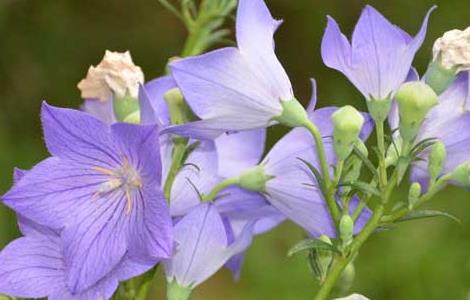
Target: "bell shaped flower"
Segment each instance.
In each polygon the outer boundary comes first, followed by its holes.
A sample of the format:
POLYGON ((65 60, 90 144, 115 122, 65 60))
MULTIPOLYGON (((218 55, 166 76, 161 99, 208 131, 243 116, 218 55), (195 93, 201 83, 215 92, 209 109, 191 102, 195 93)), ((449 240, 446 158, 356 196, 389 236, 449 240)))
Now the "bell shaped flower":
POLYGON ((124 281, 141 274, 150 269, 154 264, 134 261, 125 256, 102 278, 85 290, 78 292, 72 292, 67 286, 67 268, 63 250, 63 244, 59 233, 54 229, 40 225, 19 215, 19 229, 24 236, 13 241, 0 252, 0 293, 15 297, 28 298, 47 298, 51 300, 85 300, 110 299, 118 287, 119 282, 124 281))
POLYGON ((161 165, 158 140, 159 134, 156 126, 142 126, 120 123, 109 126, 89 115, 79 111, 57 108, 44 104, 42 110, 42 119, 46 144, 52 156, 39 163, 20 180, 2 198, 5 204, 20 214, 42 225, 60 231, 67 274, 66 283, 73 294, 86 290, 105 276, 127 255, 133 259, 144 262, 169 257, 172 250, 171 221, 167 205, 160 187, 161 177, 161 165))
MULTIPOLYGON (((433 108, 426 117, 419 132, 415 142, 416 143, 428 138, 436 138, 444 144, 447 154, 447 158, 441 175, 448 173, 459 165, 470 160, 470 131, 467 129, 470 128, 470 84, 468 72, 461 72, 456 79, 439 97, 439 104, 433 108)), ((420 155, 426 160, 415 162, 411 175, 411 180, 420 182, 423 187, 427 187, 429 177, 427 167, 428 163, 427 160, 430 150, 429 148, 420 155)), ((391 128, 397 128, 399 121, 398 114, 396 110, 390 120, 390 124, 391 128)))
POLYGON ((243 130, 266 127, 274 123, 273 118, 280 116, 283 111, 282 103, 295 101, 290 81, 275 54, 273 36, 281 22, 273 19, 263 0, 240 0, 238 6, 236 25, 236 32, 237 48, 230 47, 217 50, 199 56, 174 61, 170 65, 173 76, 192 110, 201 120, 181 126, 170 128, 168 132, 176 132, 180 134, 197 138, 212 138, 225 131, 236 130, 243 130))
POLYGON ((357 23, 353 33, 351 43, 340 29, 334 18, 328 17, 328 23, 322 40, 321 51, 323 60, 326 65, 343 73, 368 100, 384 100, 392 97, 401 84, 405 81, 415 55, 422 44, 426 35, 428 19, 434 7, 429 10, 417 35, 412 37, 397 26, 392 24, 376 10, 370 6, 366 6, 363 11, 357 23))

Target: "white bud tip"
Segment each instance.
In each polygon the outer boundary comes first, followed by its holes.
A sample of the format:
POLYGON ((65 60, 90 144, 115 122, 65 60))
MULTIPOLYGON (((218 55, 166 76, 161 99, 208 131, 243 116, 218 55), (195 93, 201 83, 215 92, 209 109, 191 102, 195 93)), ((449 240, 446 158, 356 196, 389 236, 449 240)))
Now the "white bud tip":
POLYGON ((455 68, 459 71, 465 71, 470 70, 470 26, 466 30, 459 30, 455 29, 447 32, 441 37, 436 40, 433 47, 433 55, 434 59, 440 58, 440 63, 444 68, 449 70, 455 68))
POLYGON ((87 99, 97 99, 101 101, 106 101, 113 96, 120 97, 131 96, 137 99, 138 95, 139 85, 144 83, 144 75, 140 67, 134 64, 129 51, 123 53, 117 52, 112 52, 107 50, 101 62, 96 66, 90 66, 86 77, 78 83, 78 88, 80 89, 82 98, 87 99))

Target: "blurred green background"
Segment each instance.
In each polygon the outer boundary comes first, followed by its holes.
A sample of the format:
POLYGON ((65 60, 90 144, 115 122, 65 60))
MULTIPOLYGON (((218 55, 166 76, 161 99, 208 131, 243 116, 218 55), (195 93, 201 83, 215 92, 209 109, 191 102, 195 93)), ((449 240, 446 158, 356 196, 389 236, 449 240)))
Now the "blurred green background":
MULTIPOLYGON (((39 113, 40 102, 44 99, 54 105, 78 107, 80 99, 76 84, 85 75, 89 65, 98 63, 106 49, 119 51, 130 50, 136 63, 142 67, 148 80, 161 75, 168 58, 178 54, 184 41, 185 31, 176 18, 160 6, 156 0, 0 0, 0 193, 5 192, 11 184, 12 167, 29 168, 47 155, 41 136, 39 113)), ((404 224, 393 230, 376 234, 363 249, 357 263, 357 278, 352 289, 378 300, 470 299, 470 193, 447 188, 431 206, 447 210, 463 220, 461 227, 446 219, 427 220, 404 224)), ((320 105, 349 103, 364 110, 364 103, 359 94, 342 75, 325 67, 321 61, 319 48, 327 14, 334 16, 346 32, 351 32, 362 7, 368 3, 357 0, 267 0, 274 16, 285 20, 276 37, 278 54, 289 74, 299 98, 306 102, 310 95, 309 77, 314 77, 318 80, 320 105)), ((253 247, 249 249, 240 281, 234 285, 228 272, 224 270, 198 288, 194 295, 195 300, 311 299, 316 287, 302 256, 287 259, 286 250, 303 236, 302 231, 289 222, 256 240, 253 247)), ((430 57, 432 42, 446 30, 470 26, 470 1, 464 0, 431 1, 427 0, 378 0, 369 2, 394 22, 412 34, 416 33, 427 9, 434 3, 440 7, 432 16, 426 42, 417 56, 415 64, 422 74, 430 57)), ((0 248, 17 235, 14 217, 6 208, 0 206, 0 248)), ((151 299, 164 299, 164 281, 160 273, 151 299)), ((271 132, 272 140, 285 132, 276 127, 271 132)))

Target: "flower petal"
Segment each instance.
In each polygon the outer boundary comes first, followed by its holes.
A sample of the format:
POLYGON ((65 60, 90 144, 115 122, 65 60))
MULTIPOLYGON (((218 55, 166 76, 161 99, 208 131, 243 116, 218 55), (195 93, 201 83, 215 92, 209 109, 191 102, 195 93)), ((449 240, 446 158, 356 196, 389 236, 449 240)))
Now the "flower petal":
POLYGON ((241 130, 267 126, 271 118, 281 114, 282 108, 279 102, 281 95, 273 99, 270 89, 259 76, 254 68, 236 48, 224 48, 196 57, 179 60, 172 63, 171 67, 173 76, 195 114, 204 119, 222 120, 226 130, 241 130))
MULTIPOLYGON (((151 107, 155 117, 161 125, 166 126, 170 124, 170 117, 169 113, 168 108, 164 99, 165 93, 171 89, 176 87, 176 83, 171 76, 163 76, 150 81, 144 85, 144 89, 148 98, 151 107)), ((144 112, 144 107, 142 107, 140 111, 144 112)), ((149 110, 148 108, 145 110, 149 110)))
POLYGON ((61 258, 60 247, 58 247, 58 238, 51 239, 43 237, 22 237, 12 242, 3 249, 0 254, 0 293, 23 298, 40 298, 47 297, 51 291, 58 289, 63 283, 63 263, 61 258))
POLYGON ((44 103, 42 107, 42 111, 41 115, 43 124, 46 143, 50 153, 55 156, 65 159, 67 159, 88 165, 112 166, 120 162, 112 145, 109 133, 109 127, 97 119, 86 113, 72 109, 56 108, 44 103))
POLYGON ((246 169, 255 166, 260 161, 265 148, 266 134, 266 129, 260 129, 223 134, 214 141, 217 149, 218 159, 218 175, 225 177, 230 177, 237 176, 246 169))
POLYGON ((238 46, 241 52, 253 67, 254 70, 263 81, 265 85, 270 87, 273 98, 290 100, 293 96, 291 84, 285 71, 275 55, 273 35, 282 21, 274 20, 263 0, 240 0, 237 13, 236 28, 236 34, 238 46))

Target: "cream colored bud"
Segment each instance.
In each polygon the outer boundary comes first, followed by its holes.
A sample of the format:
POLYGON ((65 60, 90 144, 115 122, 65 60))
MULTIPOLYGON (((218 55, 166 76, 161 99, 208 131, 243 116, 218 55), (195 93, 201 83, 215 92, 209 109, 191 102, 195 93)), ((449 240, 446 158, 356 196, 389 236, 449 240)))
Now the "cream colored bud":
POLYGON ((81 92, 81 97, 85 99, 97 99, 101 101, 106 101, 113 96, 120 98, 130 96, 134 98, 138 97, 139 84, 144 84, 144 76, 140 67, 134 64, 129 51, 123 53, 117 52, 112 52, 107 50, 103 59, 97 66, 90 66, 86 78, 79 82, 78 87, 81 92))
POLYGON ((457 71, 463 71, 470 70, 470 26, 466 30, 459 30, 455 29, 447 32, 441 37, 436 40, 433 47, 433 53, 434 59, 435 61, 438 57, 442 66, 446 69, 457 69, 457 71))

